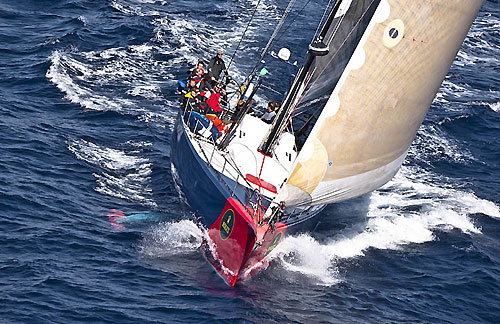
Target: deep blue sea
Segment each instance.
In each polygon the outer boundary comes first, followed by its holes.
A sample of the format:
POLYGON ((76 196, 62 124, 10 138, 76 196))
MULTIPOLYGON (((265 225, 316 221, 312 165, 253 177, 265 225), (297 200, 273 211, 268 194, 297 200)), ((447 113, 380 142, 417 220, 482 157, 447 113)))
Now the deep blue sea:
MULTIPOLYGON (((317 232, 288 237, 273 252, 274 261, 269 268, 234 288, 227 287, 205 260, 199 248, 202 232, 190 210, 182 201, 171 177, 170 144, 178 101, 175 82, 200 58, 208 60, 219 47, 224 48, 227 64, 258 1, 188 0, 0 0, 0 323, 500 323, 500 6, 498 0, 486 0, 437 96, 400 172, 389 184, 371 194, 325 208, 317 232), (111 224, 114 209, 128 215, 119 226, 111 224)), ((288 1, 262 1, 229 71, 239 81, 252 68, 288 1)), ((292 51, 291 60, 301 61, 327 0, 312 0, 272 49, 287 45, 292 51)), ((270 75, 278 77, 273 89, 284 93, 289 82, 287 66, 269 58, 270 75)), ((279 99, 279 94, 271 91, 257 96, 257 102, 279 99)), ((307 2, 298 0, 290 19, 307 2)))

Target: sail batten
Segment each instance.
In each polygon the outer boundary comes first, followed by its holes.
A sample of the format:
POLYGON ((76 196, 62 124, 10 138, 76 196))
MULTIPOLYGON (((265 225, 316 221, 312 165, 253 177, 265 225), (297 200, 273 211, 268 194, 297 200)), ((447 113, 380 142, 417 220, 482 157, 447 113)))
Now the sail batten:
POLYGON ((337 32, 352 36, 345 38, 342 57, 332 60, 337 42, 335 36, 330 48, 330 54, 326 57, 317 58, 311 69, 312 73, 297 109, 297 113, 311 109, 321 111, 300 153, 295 167, 277 198, 290 205, 330 203, 354 197, 376 189, 391 179, 400 167, 436 93, 480 8, 483 0, 435 0, 431 1, 389 0, 354 1, 347 11, 337 32))

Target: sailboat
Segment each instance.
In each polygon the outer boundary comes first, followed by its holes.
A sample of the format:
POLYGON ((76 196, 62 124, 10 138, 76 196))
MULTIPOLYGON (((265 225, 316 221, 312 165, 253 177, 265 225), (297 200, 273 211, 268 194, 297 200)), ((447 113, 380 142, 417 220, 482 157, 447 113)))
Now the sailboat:
MULTIPOLYGON (((307 51, 307 56, 285 97, 273 123, 268 124, 248 113, 253 98, 265 80, 254 70, 242 84, 239 98, 241 103, 225 134, 216 133, 211 121, 187 108, 179 111, 173 136, 171 157, 173 174, 186 200, 208 229, 203 249, 207 259, 228 285, 233 286, 268 265, 269 254, 287 234, 312 229, 318 223, 318 216, 326 205, 353 198, 375 190, 389 181, 401 167, 410 146, 433 100, 482 4, 482 0, 336 0, 325 6, 325 14, 307 51)), ((287 61, 290 52, 283 48, 277 56, 287 61)), ((263 52, 268 53, 270 42, 263 52)), ((290 1, 287 12, 295 1, 290 1)))

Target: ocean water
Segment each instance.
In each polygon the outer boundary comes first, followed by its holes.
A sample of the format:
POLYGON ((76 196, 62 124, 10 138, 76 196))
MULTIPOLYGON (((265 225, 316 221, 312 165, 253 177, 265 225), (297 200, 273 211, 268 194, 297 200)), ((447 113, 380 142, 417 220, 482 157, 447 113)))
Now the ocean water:
MULTIPOLYGON (((204 259, 199 248, 203 232, 189 208, 182 201, 172 179, 170 164, 170 139, 177 110, 176 79, 200 58, 207 59, 220 47, 225 48, 227 64, 258 1, 66 0, 0 1, 0 323, 500 323, 500 6, 497 0, 486 0, 437 96, 400 172, 391 182, 371 194, 325 208, 317 232, 288 237, 271 253, 275 261, 265 270, 234 288, 227 287, 204 259)), ((288 2, 262 0, 230 69, 233 76, 241 79, 251 68, 288 2)), ((305 48, 322 13, 319 8, 327 1, 312 0, 276 44, 292 49, 292 60, 303 61, 305 48)), ((270 59, 270 72, 278 77, 273 92, 257 96, 257 103, 278 99, 288 86, 287 68, 270 59)), ((299 9, 308 1, 298 1, 295 9, 299 9)))

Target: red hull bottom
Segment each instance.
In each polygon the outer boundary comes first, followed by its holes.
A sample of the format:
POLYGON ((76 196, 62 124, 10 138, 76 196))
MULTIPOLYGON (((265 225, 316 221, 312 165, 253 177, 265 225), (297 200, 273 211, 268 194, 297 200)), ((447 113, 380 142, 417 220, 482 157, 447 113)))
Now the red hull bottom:
POLYGON ((229 198, 223 210, 217 219, 208 230, 207 237, 205 241, 203 250, 207 259, 229 286, 234 286, 237 281, 247 279, 255 273, 268 266, 268 262, 265 258, 279 243, 283 237, 287 227, 285 224, 278 222, 272 228, 265 222, 259 222, 258 217, 254 215, 254 211, 244 206, 233 198, 229 198))

